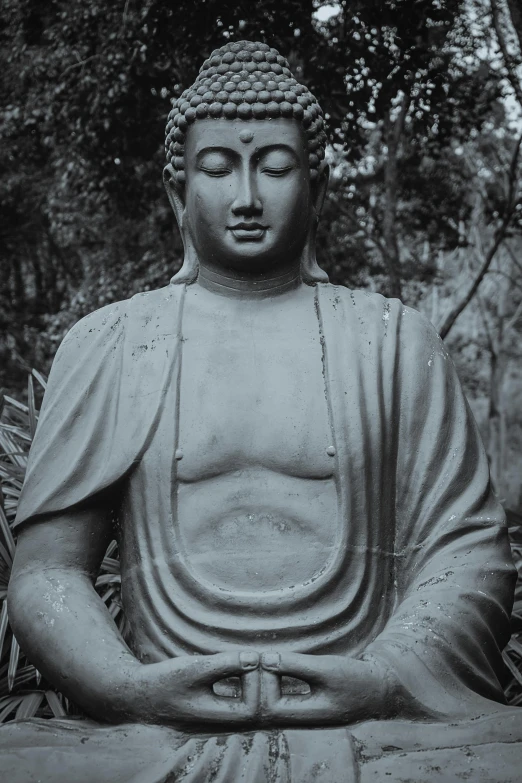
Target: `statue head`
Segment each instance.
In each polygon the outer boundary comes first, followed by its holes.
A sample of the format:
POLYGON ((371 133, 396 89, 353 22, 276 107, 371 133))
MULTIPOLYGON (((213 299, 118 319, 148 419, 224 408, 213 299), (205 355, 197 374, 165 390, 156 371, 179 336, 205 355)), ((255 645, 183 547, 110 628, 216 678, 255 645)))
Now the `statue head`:
POLYGON ((244 41, 227 44, 213 52, 203 65, 196 82, 173 103, 166 129, 167 166, 164 171, 165 186, 182 235, 185 251, 184 264, 172 282, 193 282, 197 277, 200 262, 243 273, 264 273, 299 264, 303 281, 310 284, 329 280, 315 260, 315 231, 327 186, 328 167, 325 161, 325 136, 322 111, 313 95, 293 78, 286 60, 274 49, 265 44, 244 41))

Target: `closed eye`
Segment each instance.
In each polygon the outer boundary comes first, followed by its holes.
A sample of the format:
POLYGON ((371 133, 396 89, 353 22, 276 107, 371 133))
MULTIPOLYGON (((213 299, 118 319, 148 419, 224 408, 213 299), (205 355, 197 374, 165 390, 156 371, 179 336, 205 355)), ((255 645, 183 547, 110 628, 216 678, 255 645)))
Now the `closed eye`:
POLYGON ((200 166, 200 170, 210 176, 215 177, 222 177, 227 175, 231 173, 230 169, 224 168, 209 168, 200 166))
POLYGON ((270 168, 266 167, 260 170, 261 172, 273 177, 279 177, 283 176, 287 173, 292 170, 292 166, 281 168, 270 168))

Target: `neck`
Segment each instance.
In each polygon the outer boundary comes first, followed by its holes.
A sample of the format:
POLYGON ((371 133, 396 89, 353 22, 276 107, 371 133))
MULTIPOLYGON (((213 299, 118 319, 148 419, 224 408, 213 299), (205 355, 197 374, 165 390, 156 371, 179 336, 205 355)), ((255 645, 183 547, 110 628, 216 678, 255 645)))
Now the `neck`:
POLYGON ((242 298, 259 298, 275 296, 289 291, 298 287, 301 281, 298 267, 282 274, 278 274, 258 276, 230 277, 224 272, 209 269, 200 264, 198 279, 198 283, 207 290, 227 296, 242 298))

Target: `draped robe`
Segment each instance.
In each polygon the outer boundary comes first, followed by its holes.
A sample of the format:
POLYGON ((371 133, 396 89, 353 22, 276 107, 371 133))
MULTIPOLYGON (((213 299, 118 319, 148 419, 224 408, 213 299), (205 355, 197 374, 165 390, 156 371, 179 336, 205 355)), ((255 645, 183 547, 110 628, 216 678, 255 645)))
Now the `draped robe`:
POLYGON ((336 555, 314 580, 263 596, 250 594, 225 597, 191 572, 178 534, 175 503, 180 378, 182 369, 184 285, 172 285, 104 308, 84 318, 66 336, 55 358, 30 457, 16 523, 43 520, 116 486, 122 487, 120 508, 122 596, 129 627, 128 644, 140 661, 151 662, 178 655, 249 647, 378 659, 407 693, 403 718, 329 729, 271 731, 209 737, 203 734, 186 735, 166 727, 133 726, 108 728, 87 723, 22 721, 0 730, 0 749, 14 742, 16 763, 40 769, 49 746, 68 760, 67 774, 78 780, 90 780, 79 735, 86 732, 102 749, 110 742, 122 743, 107 781, 292 781, 361 781, 409 775, 421 752, 456 771, 471 769, 464 747, 490 748, 476 763, 481 771, 490 763, 492 780, 510 780, 500 772, 522 762, 522 712, 503 706, 501 651, 510 635, 509 621, 515 576, 503 512, 490 487, 488 465, 478 432, 443 342, 419 312, 378 295, 317 283, 314 313, 323 353, 323 370, 336 453, 336 481, 339 510, 336 555), (499 767, 498 742, 511 738, 508 756, 499 767), (129 763, 140 747, 142 770, 129 763), (403 720, 414 711, 419 721, 403 720))

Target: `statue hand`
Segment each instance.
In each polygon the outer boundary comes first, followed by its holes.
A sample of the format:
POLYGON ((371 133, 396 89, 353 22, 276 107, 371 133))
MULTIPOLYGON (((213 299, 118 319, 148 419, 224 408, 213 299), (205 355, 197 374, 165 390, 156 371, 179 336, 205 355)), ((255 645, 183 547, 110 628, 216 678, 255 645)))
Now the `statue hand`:
POLYGON ((319 726, 352 723, 359 720, 383 717, 388 708, 386 696, 387 691, 384 673, 374 663, 336 655, 309 655, 293 653, 264 653, 261 659, 261 712, 264 724, 276 726, 295 725, 319 726), (281 693, 281 675, 298 678, 305 681, 310 687, 310 693, 302 695, 285 695, 281 693))
POLYGON ((132 688, 136 687, 136 698, 132 709, 133 717, 138 720, 156 723, 180 725, 193 724, 213 724, 250 727, 258 714, 260 682, 258 667, 259 655, 253 652, 229 652, 210 655, 184 656, 152 664, 141 665, 136 683, 129 683, 129 697, 133 697, 132 688), (229 698, 215 695, 212 687, 215 682, 228 677, 241 677, 242 698, 229 698))

